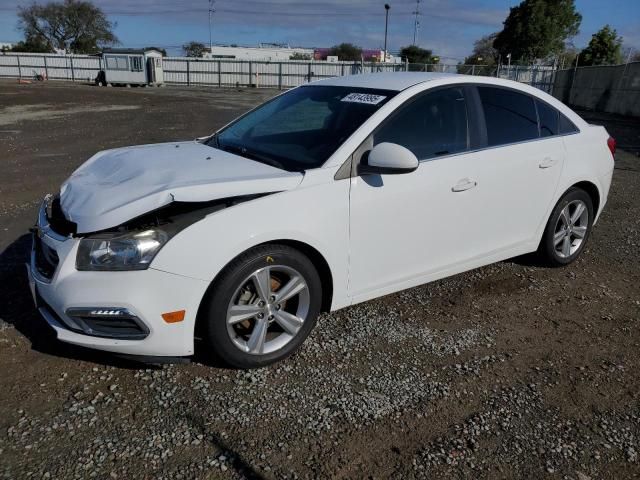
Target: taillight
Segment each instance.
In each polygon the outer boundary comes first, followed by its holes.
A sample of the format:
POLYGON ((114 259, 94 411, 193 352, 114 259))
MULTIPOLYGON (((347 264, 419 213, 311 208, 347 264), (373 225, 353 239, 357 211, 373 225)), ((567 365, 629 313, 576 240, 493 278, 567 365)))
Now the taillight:
POLYGON ((612 156, 614 156, 616 151, 616 141, 613 137, 609 137, 607 141, 607 143, 608 147, 611 152, 612 156))

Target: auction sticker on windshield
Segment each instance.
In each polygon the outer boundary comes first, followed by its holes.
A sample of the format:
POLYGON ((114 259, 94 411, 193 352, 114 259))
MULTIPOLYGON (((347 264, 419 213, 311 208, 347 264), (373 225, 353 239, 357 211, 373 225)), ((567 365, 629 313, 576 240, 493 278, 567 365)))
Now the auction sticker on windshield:
POLYGON ((345 97, 341 100, 342 102, 363 103, 367 104, 376 105, 386 98, 386 96, 362 93, 350 93, 345 97))

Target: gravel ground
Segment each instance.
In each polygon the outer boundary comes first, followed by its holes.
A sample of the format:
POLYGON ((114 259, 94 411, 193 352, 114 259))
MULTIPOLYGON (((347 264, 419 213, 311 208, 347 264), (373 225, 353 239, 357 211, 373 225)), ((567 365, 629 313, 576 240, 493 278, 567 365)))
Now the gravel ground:
MULTIPOLYGON (((634 155, 619 153, 610 200, 581 259, 566 269, 544 269, 522 259, 504 262, 322 316, 315 331, 296 356, 270 368, 244 372, 204 363, 199 357, 189 364, 147 366, 58 343, 32 308, 23 267, 30 244, 25 232, 33 220, 37 202, 96 150, 121 145, 190 138, 206 133, 275 92, 191 89, 106 89, 58 84, 20 86, 0 81, 0 287, 0 478, 186 478, 513 478, 620 479, 640 476, 639 328, 640 282, 640 160, 634 155)), ((616 117, 614 128, 627 138, 638 138, 637 122, 616 117)), ((598 115, 598 120, 607 126, 607 116, 598 115)))

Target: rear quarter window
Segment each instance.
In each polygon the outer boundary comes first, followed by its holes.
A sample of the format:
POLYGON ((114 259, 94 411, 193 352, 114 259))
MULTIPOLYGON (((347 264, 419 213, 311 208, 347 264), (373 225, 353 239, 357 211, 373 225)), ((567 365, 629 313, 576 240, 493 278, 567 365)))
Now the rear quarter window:
POLYGON ((477 87, 484 112, 487 131, 488 146, 495 146, 525 141, 539 138, 538 123, 534 99, 528 95, 502 88, 486 87, 477 87))
POLYGON ((559 132, 559 116, 560 114, 556 109, 541 101, 536 100, 536 105, 538 113, 540 125, 540 136, 543 137, 556 136, 559 132))
POLYGON ((567 134, 576 133, 580 131, 575 124, 565 116, 561 113, 559 113, 559 134, 567 134))

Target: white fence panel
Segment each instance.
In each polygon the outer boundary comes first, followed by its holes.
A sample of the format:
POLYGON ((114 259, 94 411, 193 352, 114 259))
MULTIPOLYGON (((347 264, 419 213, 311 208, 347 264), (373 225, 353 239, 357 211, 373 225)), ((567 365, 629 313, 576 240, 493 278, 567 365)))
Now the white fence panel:
MULTIPOLYGON (((403 71, 463 73, 474 75, 498 76, 530 84, 545 91, 551 91, 555 77, 555 68, 550 66, 507 66, 494 67, 479 65, 388 64, 355 62, 295 61, 278 62, 223 59, 209 59, 178 57, 165 57, 163 61, 164 77, 166 83, 182 85, 201 85, 226 87, 247 86, 267 88, 290 88, 323 78, 364 73, 403 71)), ((50 79, 92 82, 103 65, 99 56, 16 53, 8 52, 0 55, 0 77, 32 78, 36 75, 42 75, 50 79)))
POLYGON ((46 58, 46 69, 49 79, 71 80, 75 78, 72 69, 71 60, 71 56, 59 56, 53 57, 44 57, 43 60, 46 58))
POLYGON ((0 55, 0 77, 19 77, 18 56, 0 55))
POLYGON ((193 85, 217 85, 223 81, 220 75, 219 65, 217 61, 201 60, 188 60, 188 62, 183 63, 183 68, 189 67, 189 83, 193 85))
POLYGON ((101 58, 93 56, 71 56, 70 67, 72 62, 73 69, 70 73, 75 81, 84 81, 93 82, 101 68, 101 58))
POLYGON ((187 83, 187 76, 186 63, 183 58, 179 58, 165 57, 163 60, 164 80, 168 83, 187 83))

